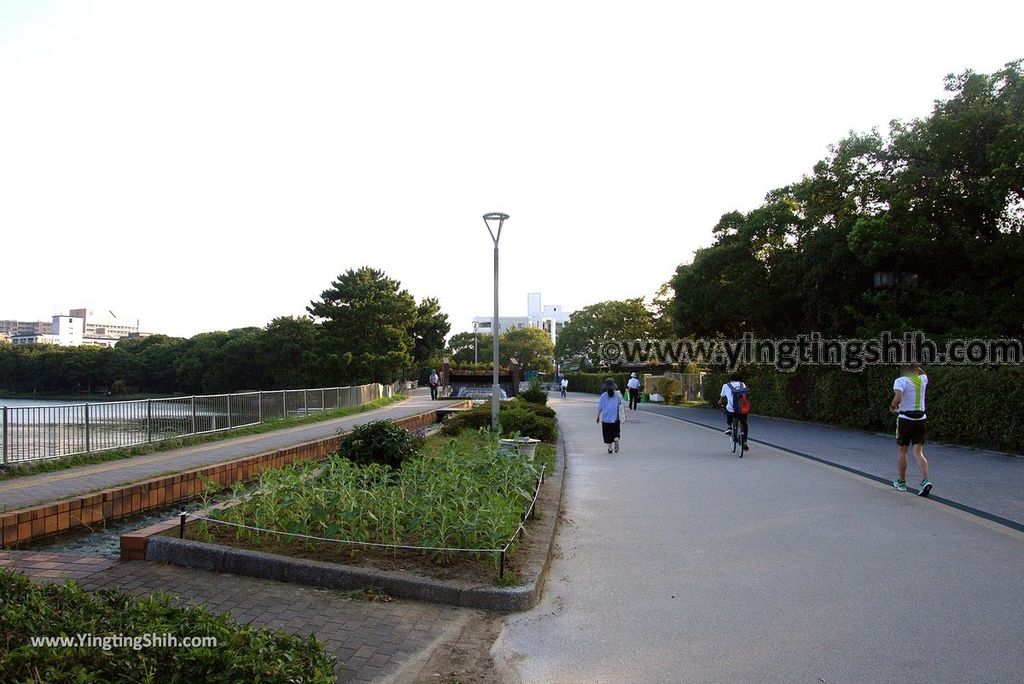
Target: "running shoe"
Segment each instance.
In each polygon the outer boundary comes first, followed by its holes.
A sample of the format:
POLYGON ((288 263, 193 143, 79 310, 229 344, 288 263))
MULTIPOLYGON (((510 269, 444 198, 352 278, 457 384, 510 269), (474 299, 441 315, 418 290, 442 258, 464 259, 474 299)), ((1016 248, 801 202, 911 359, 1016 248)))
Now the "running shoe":
POLYGON ((726 428, 723 432, 724 435, 730 436, 732 435, 732 431, 731 428, 726 428))
POLYGON ((892 484, 896 490, 903 492, 907 491, 907 485, 905 480, 893 480, 892 484))
POLYGON ((611 446, 608 446, 608 452, 610 455, 613 451, 611 446))
POLYGON ((743 450, 745 451, 749 450, 749 446, 745 441, 743 445, 743 450))
POLYGON ((614 452, 617 453, 619 452, 619 438, 615 438, 614 443, 614 452))
POLYGON ((919 496, 926 497, 928 496, 933 486, 930 480, 924 478, 921 482, 920 489, 918 493, 919 496))

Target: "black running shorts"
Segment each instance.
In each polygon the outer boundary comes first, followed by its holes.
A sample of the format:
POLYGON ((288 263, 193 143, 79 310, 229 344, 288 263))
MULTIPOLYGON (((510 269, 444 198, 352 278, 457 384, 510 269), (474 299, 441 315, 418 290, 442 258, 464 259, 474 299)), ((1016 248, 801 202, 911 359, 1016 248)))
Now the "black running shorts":
POLYGON ((908 446, 912 444, 924 444, 925 442, 927 427, 927 419, 913 420, 902 418, 897 418, 897 425, 896 442, 898 446, 908 446))

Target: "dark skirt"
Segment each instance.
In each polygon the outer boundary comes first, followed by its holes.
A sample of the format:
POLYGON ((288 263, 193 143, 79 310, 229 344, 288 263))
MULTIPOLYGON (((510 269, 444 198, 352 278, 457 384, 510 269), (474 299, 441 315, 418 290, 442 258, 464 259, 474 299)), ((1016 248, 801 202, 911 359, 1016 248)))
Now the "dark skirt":
POLYGON ((613 443, 615 439, 620 437, 620 423, 617 419, 614 423, 601 422, 604 443, 609 444, 613 443))

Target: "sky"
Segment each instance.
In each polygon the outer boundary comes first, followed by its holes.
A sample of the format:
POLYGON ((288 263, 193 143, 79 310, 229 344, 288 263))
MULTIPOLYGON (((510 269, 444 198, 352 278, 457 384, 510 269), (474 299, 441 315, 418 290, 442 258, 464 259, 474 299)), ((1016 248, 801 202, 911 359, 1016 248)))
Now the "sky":
POLYGON ((344 270, 369 265, 383 270, 418 298, 437 297, 455 332, 471 330, 472 317, 492 312, 493 245, 480 216, 493 210, 509 214, 500 243, 501 315, 524 315, 529 291, 569 311, 604 300, 651 296, 698 248, 711 244, 711 228, 728 210, 753 210, 770 190, 798 180, 846 134, 928 115, 948 73, 990 72, 1024 55, 1024 2, 724 2, 693 8, 677 2, 215 2, 61 2, 0 0, 0 319, 45 320, 74 306, 109 310, 149 331, 178 335, 264 324, 280 315, 299 315, 344 270))

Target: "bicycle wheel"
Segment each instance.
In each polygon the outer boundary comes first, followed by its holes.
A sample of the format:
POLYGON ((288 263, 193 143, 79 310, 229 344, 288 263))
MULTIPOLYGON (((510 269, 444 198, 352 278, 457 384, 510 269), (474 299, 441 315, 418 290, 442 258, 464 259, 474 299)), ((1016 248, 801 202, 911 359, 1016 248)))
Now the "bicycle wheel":
POLYGON ((737 444, 734 444, 734 452, 736 451, 738 443, 738 454, 739 458, 743 458, 744 449, 743 446, 746 442, 746 431, 741 425, 738 431, 737 430, 738 436, 737 444))
MULTIPOLYGON (((739 427, 735 420, 731 430, 732 452, 736 453, 739 442, 739 427)), ((740 451, 740 455, 742 456, 742 451, 740 451)))

